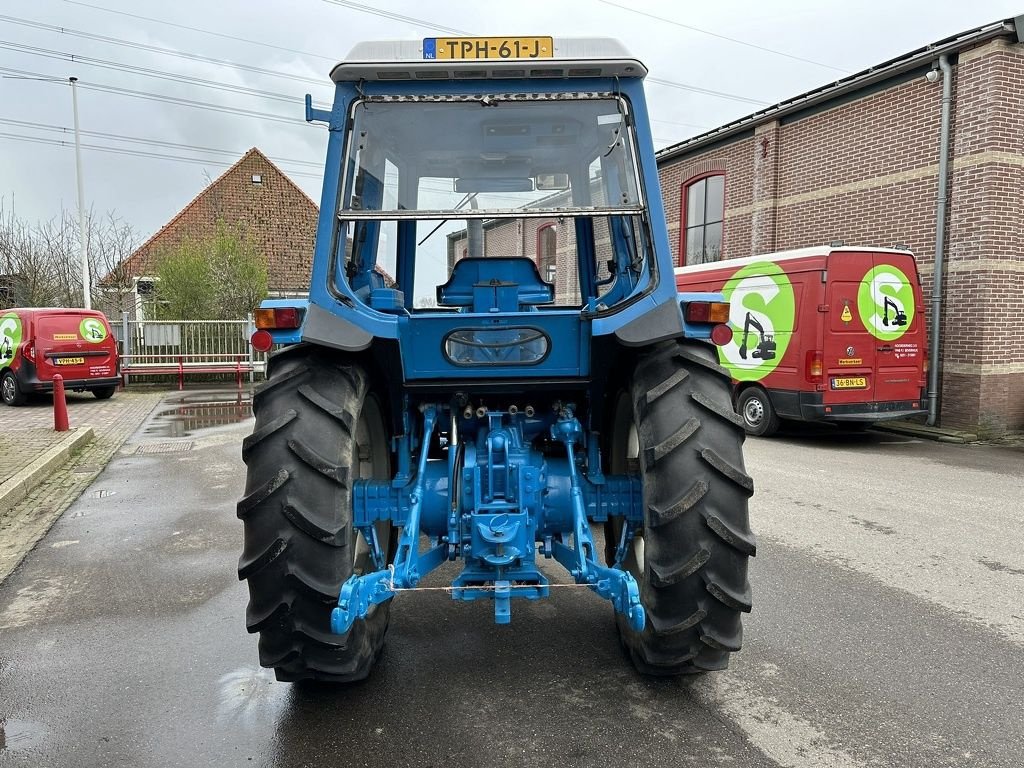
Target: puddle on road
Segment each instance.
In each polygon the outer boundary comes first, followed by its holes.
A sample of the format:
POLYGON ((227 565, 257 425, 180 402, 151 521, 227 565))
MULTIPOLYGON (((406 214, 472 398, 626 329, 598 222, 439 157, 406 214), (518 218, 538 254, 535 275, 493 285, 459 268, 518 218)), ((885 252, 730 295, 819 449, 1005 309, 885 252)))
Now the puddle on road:
POLYGON ((159 410, 150 418, 144 430, 145 436, 176 437, 189 437, 199 430, 239 423, 251 417, 252 413, 251 393, 234 391, 202 391, 180 393, 169 397, 159 406, 159 410))
POLYGON ((0 719, 0 758, 5 751, 17 752, 29 750, 41 743, 45 735, 45 729, 38 723, 13 719, 9 720, 0 719))
POLYGON ((219 695, 218 718, 222 721, 231 721, 247 725, 268 724, 282 711, 287 699, 289 686, 278 683, 270 669, 243 667, 221 677, 219 681, 219 695))

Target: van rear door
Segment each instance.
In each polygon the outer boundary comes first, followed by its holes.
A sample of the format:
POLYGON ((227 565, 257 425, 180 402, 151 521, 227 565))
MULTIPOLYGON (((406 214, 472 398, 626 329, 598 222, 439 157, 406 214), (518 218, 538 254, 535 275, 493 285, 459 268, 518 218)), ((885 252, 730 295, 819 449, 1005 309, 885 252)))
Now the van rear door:
POLYGON ((919 401, 924 383, 925 327, 920 284, 915 261, 909 253, 883 253, 873 253, 873 269, 861 290, 860 304, 861 316, 873 337, 876 357, 874 393, 877 401, 919 401))
POLYGON ((876 349, 875 339, 861 320, 858 302, 864 280, 874 266, 871 252, 847 251, 832 251, 827 260, 827 283, 828 319, 823 341, 824 405, 864 403, 876 400, 876 379, 875 375, 876 349))
POLYGON ((46 313, 38 318, 36 332, 38 377, 42 381, 52 381, 54 373, 60 373, 66 381, 113 377, 117 375, 116 347, 105 319, 101 315, 79 311, 46 313))

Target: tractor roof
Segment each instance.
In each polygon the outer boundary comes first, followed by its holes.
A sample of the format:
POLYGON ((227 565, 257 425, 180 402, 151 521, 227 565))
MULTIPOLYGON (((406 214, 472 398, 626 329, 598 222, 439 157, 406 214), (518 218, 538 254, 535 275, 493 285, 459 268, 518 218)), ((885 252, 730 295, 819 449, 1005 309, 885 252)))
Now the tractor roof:
POLYGON ((334 67, 330 76, 335 82, 352 81, 415 81, 600 77, 619 77, 642 78, 648 73, 646 67, 630 55, 619 41, 610 38, 488 37, 454 38, 428 38, 418 41, 383 41, 358 43, 350 52, 347 58, 334 67), (496 51, 503 48, 506 52, 538 51, 537 56, 503 57, 496 51), (492 51, 490 57, 474 55, 483 51, 492 51))

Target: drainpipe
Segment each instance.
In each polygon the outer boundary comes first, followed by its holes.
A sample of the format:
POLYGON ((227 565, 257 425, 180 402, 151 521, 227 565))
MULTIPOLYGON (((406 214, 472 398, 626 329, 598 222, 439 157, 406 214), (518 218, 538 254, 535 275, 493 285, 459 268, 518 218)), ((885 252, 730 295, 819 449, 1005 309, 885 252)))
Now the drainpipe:
POLYGON ((952 70, 947 53, 939 57, 938 64, 943 76, 941 111, 940 146, 936 208, 936 238, 931 309, 932 324, 929 355, 928 410, 927 425, 935 426, 938 416, 939 362, 939 351, 941 336, 941 317, 944 259, 944 243, 946 232, 946 213, 948 198, 948 168, 952 98, 952 70))
MULTIPOLYGON (((467 249, 469 257, 484 257, 484 240, 483 221, 480 219, 469 219, 467 222, 467 249)), ((469 200, 470 205, 473 210, 478 210, 479 207, 474 193, 469 200)))

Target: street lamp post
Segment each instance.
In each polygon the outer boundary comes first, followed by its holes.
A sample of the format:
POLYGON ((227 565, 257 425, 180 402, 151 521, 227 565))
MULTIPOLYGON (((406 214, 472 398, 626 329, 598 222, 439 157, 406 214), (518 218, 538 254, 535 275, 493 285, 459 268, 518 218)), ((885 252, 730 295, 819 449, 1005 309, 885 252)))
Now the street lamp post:
POLYGON ((78 209, 78 216, 83 287, 83 305, 85 309, 91 309, 90 282, 90 276, 87 251, 87 238, 84 213, 84 192, 77 96, 77 77, 71 76, 69 80, 72 87, 76 166, 78 209))

